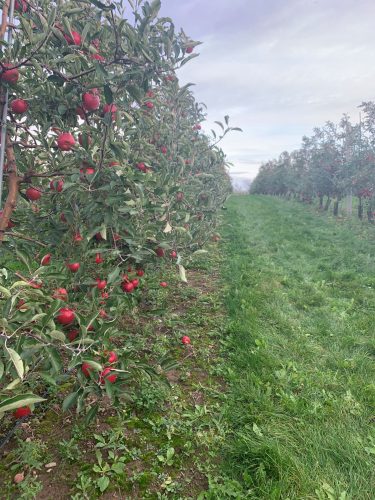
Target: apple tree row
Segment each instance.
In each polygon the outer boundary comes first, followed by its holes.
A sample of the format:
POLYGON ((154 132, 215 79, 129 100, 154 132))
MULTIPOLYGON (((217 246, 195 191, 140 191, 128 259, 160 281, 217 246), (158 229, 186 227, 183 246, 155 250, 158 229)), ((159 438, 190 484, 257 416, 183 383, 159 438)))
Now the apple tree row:
POLYGON ((251 192, 296 197, 304 201, 310 202, 314 197, 318 198, 320 208, 327 210, 333 201, 333 213, 337 216, 340 202, 345 196, 352 195, 358 197, 358 218, 363 218, 365 211, 369 220, 373 220, 375 207, 374 201, 375 189, 375 102, 364 102, 360 107, 362 116, 359 123, 352 123, 348 115, 344 115, 338 124, 327 122, 323 127, 315 128, 312 137, 303 136, 301 148, 292 152, 283 152, 278 159, 271 160, 262 165, 259 173, 252 185, 251 192))
MULTIPOLYGON (((200 128, 205 116, 203 106, 196 102, 188 84, 180 87, 175 71, 194 57, 198 42, 189 39, 182 30, 177 32, 171 19, 158 17, 160 1, 146 2, 58 1, 42 0, 16 1, 14 24, 6 27, 11 1, 1 1, 3 19, 2 34, 6 28, 13 30, 13 43, 1 45, 0 77, 3 115, 7 95, 9 104, 6 120, 3 205, 0 215, 0 414, 15 410, 17 417, 28 413, 43 397, 45 388, 73 379, 74 385, 62 404, 65 409, 74 406, 93 416, 104 391, 116 402, 127 396, 129 380, 140 372, 152 375, 156 370, 131 356, 131 338, 125 348, 119 341, 127 335, 121 326, 121 317, 139 302, 147 282, 148 270, 168 262, 174 262, 182 280, 186 279, 183 259, 200 248, 210 239, 215 238, 219 211, 230 190, 224 153, 200 128)), ((223 134, 230 130, 227 118, 223 134)))

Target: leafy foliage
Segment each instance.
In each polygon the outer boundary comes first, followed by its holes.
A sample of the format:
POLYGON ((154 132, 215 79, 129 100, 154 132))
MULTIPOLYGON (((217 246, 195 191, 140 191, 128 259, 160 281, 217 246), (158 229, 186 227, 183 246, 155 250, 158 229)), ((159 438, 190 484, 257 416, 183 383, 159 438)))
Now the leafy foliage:
MULTIPOLYGON (((196 102, 188 84, 180 88, 175 71, 191 58, 191 52, 199 43, 176 31, 172 20, 158 17, 160 1, 133 4, 73 1, 52 3, 46 0, 20 3, 16 15, 17 30, 13 45, 2 44, 1 92, 9 91, 10 107, 7 122, 7 162, 5 170, 5 206, 0 218, 1 252, 5 257, 0 277, 1 334, 0 374, 3 409, 15 408, 15 395, 19 406, 36 403, 44 385, 55 386, 73 375, 75 381, 73 389, 65 398, 63 408, 85 409, 90 419, 96 414, 98 401, 104 391, 116 405, 125 395, 124 385, 133 378, 158 375, 152 367, 139 363, 123 350, 110 362, 114 339, 125 335, 118 323, 122 313, 136 308, 146 284, 147 269, 163 261, 176 259, 181 280, 186 280, 183 257, 200 249, 215 231, 218 211, 230 191, 224 152, 200 130, 205 117, 203 107, 196 102), (9 72, 19 72, 17 81, 9 81, 9 72), (31 402, 30 389, 36 389, 36 399, 31 402), (15 209, 14 187, 19 194, 15 209), (26 104, 11 105, 19 98, 26 104), (90 394, 91 406, 84 403, 90 394)), ((225 116, 226 127, 221 137, 231 130, 225 116)))

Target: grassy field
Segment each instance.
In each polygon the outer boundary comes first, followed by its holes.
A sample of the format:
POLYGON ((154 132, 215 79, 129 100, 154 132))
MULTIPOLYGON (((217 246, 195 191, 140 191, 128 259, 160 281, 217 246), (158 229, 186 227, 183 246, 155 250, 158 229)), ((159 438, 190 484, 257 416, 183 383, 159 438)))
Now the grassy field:
POLYGON ((225 341, 227 377, 229 381, 228 395, 222 411, 228 429, 223 468, 227 476, 241 483, 242 492, 237 498, 282 499, 375 499, 375 339, 374 330, 375 308, 375 228, 368 225, 334 220, 299 204, 263 196, 235 196, 227 204, 225 235, 226 263, 225 267, 226 301, 230 317, 227 336, 225 341))
MULTIPOLYGON (((350 221, 319 214, 313 207, 261 196, 235 196, 228 201, 221 243, 208 245, 208 252, 200 254, 187 263, 188 285, 180 282, 174 266, 162 266, 148 280, 149 286, 139 307, 123 320, 124 336, 117 346, 118 351, 136 353, 139 358, 156 366, 165 355, 173 359, 173 368, 159 380, 143 379, 129 389, 129 401, 116 409, 106 400, 95 421, 88 426, 71 411, 61 412, 61 402, 71 382, 67 381, 60 391, 51 387, 49 400, 18 428, 12 439, 0 451, 0 499, 108 499, 193 500, 258 499, 371 500, 375 498, 375 343, 374 328, 375 306, 375 227, 355 220, 350 221), (162 275, 170 283, 166 290, 156 286, 162 275), (190 335, 191 346, 181 345, 181 335, 190 335), (16 486, 13 477, 24 472, 24 480, 16 486)), ((2 419, 0 433, 7 432, 9 421, 2 419)))

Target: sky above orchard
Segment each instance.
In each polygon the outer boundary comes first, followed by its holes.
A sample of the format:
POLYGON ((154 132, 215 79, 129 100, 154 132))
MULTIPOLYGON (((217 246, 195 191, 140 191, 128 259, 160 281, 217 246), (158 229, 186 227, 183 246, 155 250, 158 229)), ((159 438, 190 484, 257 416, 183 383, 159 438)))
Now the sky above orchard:
POLYGON ((373 59, 375 48, 375 2, 371 0, 162 0, 161 15, 172 17, 177 28, 182 27, 191 38, 204 42, 196 50, 201 55, 180 70, 178 75, 182 84, 193 81, 196 85, 193 89, 197 99, 208 106, 208 120, 204 127, 208 131, 212 128, 214 120, 222 120, 225 114, 230 115, 230 125, 243 128, 243 133, 234 132, 222 142, 222 146, 233 165, 231 172, 234 178, 254 178, 261 162, 279 155, 283 151, 298 148, 303 135, 311 135, 313 127, 323 125, 326 120, 338 120, 345 111, 357 122, 359 114, 358 105, 363 101, 375 99, 375 66, 373 59))

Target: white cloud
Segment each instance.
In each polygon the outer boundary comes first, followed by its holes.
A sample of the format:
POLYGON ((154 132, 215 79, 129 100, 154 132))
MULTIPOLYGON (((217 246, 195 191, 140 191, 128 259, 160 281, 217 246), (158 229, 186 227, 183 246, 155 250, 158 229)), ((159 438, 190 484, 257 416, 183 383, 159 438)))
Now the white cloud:
POLYGON ((261 162, 282 152, 299 146, 302 136, 311 133, 312 129, 328 120, 338 120, 344 112, 350 113, 355 121, 358 117, 358 106, 362 101, 374 99, 375 81, 375 67, 373 61, 375 2, 367 0, 252 0, 214 1, 216 0, 176 2, 164 0, 164 10, 172 9, 177 24, 181 24, 187 33, 199 38, 205 44, 199 47, 200 57, 184 67, 179 74, 183 82, 191 81, 197 84, 194 91, 198 99, 208 105, 208 131, 215 119, 221 119, 226 114, 231 115, 231 125, 243 128, 244 134, 234 133, 223 141, 223 148, 234 165, 234 171, 246 170, 252 175, 261 162))

